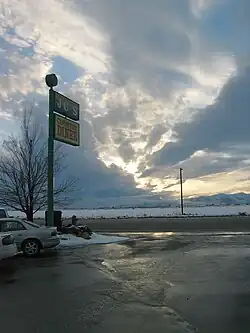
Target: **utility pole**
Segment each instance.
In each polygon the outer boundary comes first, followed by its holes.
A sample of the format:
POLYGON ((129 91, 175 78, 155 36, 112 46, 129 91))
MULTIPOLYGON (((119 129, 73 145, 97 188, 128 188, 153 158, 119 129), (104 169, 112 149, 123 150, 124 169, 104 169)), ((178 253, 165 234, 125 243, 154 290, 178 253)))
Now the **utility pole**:
POLYGON ((53 89, 57 84, 58 82, 57 78, 55 74, 47 74, 45 80, 46 83, 49 88, 49 111, 48 134, 48 151, 47 182, 47 225, 49 226, 53 226, 54 222, 54 165, 54 121, 53 116, 55 101, 55 93, 53 89))
POLYGON ((184 169, 180 168, 180 200, 181 210, 181 214, 184 215, 184 211, 183 196, 183 170, 184 169))

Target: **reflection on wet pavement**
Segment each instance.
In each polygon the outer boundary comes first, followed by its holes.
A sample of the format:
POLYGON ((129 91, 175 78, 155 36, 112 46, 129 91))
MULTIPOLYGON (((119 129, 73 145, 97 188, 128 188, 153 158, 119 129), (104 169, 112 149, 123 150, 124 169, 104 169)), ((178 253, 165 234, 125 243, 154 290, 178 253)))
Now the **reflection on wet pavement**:
POLYGON ((124 244, 94 245, 77 250, 45 253, 40 258, 28 259, 21 257, 8 261, 8 265, 0 268, 0 313, 6 313, 6 318, 1 318, 2 324, 9 328, 6 333, 21 332, 81 332, 85 329, 90 333, 108 332, 113 333, 129 333, 137 331, 150 332, 191 333, 195 332, 212 333, 248 333, 250 325, 249 315, 250 311, 250 237, 245 235, 191 236, 161 233, 155 234, 133 235, 132 239, 124 244), (9 322, 8 317, 14 315, 17 320, 9 322))
MULTIPOLYGON (((176 310, 178 314, 200 329, 201 332, 248 332, 250 323, 247 313, 250 309, 250 305, 247 301, 247 296, 250 292, 250 271, 249 267, 250 257, 250 237, 246 235, 230 235, 196 236, 191 237, 168 235, 164 237, 162 233, 156 236, 143 234, 143 241, 135 240, 125 246, 110 245, 103 257, 103 264, 112 276, 121 282, 126 290, 132 293, 134 301, 148 306, 159 307, 167 306, 176 310), (237 306, 243 311, 235 310, 237 301, 237 306)), ((142 234, 137 234, 135 238, 142 239, 142 234)))

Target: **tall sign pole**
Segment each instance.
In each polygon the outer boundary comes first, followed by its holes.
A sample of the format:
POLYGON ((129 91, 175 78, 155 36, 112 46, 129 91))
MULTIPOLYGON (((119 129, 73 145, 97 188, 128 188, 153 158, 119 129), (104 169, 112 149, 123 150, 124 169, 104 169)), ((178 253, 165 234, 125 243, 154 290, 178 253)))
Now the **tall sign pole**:
POLYGON ((53 89, 57 84, 58 82, 57 78, 55 74, 48 74, 45 79, 46 83, 49 88, 49 111, 48 134, 48 152, 47 181, 47 223, 48 226, 53 226, 54 214, 54 122, 53 115, 55 100, 55 93, 53 89))
POLYGON ((53 87, 57 86, 58 82, 57 78, 55 74, 47 74, 45 80, 46 83, 49 88, 49 111, 48 134, 48 147, 47 184, 47 226, 54 226, 54 140, 55 140, 74 146, 80 146, 80 126, 79 122, 80 118, 80 105, 76 102, 63 95, 58 92, 53 90, 53 87))
POLYGON ((47 197, 48 195, 48 211, 47 220, 48 226, 52 226, 53 224, 54 198, 54 148, 53 127, 53 114, 54 96, 54 92, 53 88, 50 88, 49 93, 49 119, 48 132, 49 130, 48 139, 48 171, 47 169, 48 174, 47 176, 48 186, 47 190, 48 192, 47 197))
POLYGON ((184 169, 180 168, 180 198, 181 210, 181 214, 184 215, 184 211, 183 196, 183 170, 184 169))

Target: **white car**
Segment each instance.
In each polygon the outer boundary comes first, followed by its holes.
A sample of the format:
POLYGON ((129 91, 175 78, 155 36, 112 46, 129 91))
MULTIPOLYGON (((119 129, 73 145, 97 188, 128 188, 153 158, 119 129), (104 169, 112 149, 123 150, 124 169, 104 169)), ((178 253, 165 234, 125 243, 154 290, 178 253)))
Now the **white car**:
POLYGON ((16 255, 18 252, 13 235, 10 233, 0 233, 0 260, 8 258, 16 255))
POLYGON ((55 227, 47 228, 49 227, 41 227, 36 224, 16 218, 0 218, 0 232, 7 232, 11 233, 14 237, 17 247, 19 251, 23 251, 24 255, 29 257, 38 255, 41 249, 46 249, 55 247, 60 244, 60 239, 58 235, 55 227))

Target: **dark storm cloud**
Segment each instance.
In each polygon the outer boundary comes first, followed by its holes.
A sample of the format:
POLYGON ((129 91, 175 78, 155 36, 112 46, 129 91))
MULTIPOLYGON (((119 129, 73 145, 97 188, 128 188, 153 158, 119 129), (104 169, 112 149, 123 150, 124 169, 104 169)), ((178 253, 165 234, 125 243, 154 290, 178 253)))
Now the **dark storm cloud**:
MULTIPOLYGON (((239 147, 233 155, 225 155, 219 153, 210 155, 204 156, 195 156, 179 165, 185 170, 185 176, 187 179, 196 178, 223 172, 229 172, 245 167, 244 161, 246 157, 239 154, 239 147)), ((250 153, 250 148, 247 152, 250 153)))
POLYGON ((175 143, 167 143, 161 150, 154 154, 152 161, 154 165, 172 165, 189 158, 195 151, 207 149, 217 151, 226 146, 231 146, 237 144, 244 144, 250 141, 250 132, 249 128, 250 120, 250 66, 240 75, 231 79, 223 89, 216 103, 212 106, 206 108, 200 112, 192 123, 180 123, 174 127, 174 131, 178 134, 179 141, 175 143))
POLYGON ((169 87, 177 80, 176 75, 180 72, 175 70, 176 64, 189 63, 191 58, 192 50, 191 42, 187 33, 196 24, 191 9, 190 2, 186 0, 157 0, 153 1, 149 0, 123 0, 91 1, 83 5, 79 0, 74 0, 78 10, 95 19, 100 27, 106 32, 109 37, 110 43, 110 53, 112 57, 112 69, 117 79, 117 82, 124 83, 132 78, 140 82, 145 88, 149 90, 154 97, 161 95, 166 97, 171 93, 171 89, 167 88, 166 81, 169 87), (158 87, 157 85, 158 80, 162 81, 158 87))
MULTIPOLYGON (((60 175, 56 177, 56 182, 59 182, 65 178, 73 176, 77 178, 77 187, 79 190, 74 194, 75 200, 79 205, 84 204, 85 198, 90 206, 91 202, 90 198, 92 198, 92 203, 94 203, 96 198, 102 199, 116 197, 119 204, 119 197, 124 197, 140 195, 149 195, 148 191, 141 190, 136 188, 136 185, 132 176, 124 173, 122 170, 115 166, 108 167, 99 159, 97 154, 95 151, 95 141, 93 137, 92 129, 90 125, 86 120, 81 119, 82 147, 74 147, 63 144, 62 149, 66 156, 65 161, 66 168, 60 175)), ((44 132, 46 136, 48 119, 44 110, 47 110, 47 102, 41 101, 34 109, 33 113, 34 117, 34 121, 44 127, 44 132)), ((126 152, 127 147, 123 147, 126 152)))
POLYGON ((149 149, 156 145, 159 141, 164 133, 166 133, 167 130, 165 126, 161 124, 157 124, 152 130, 148 138, 147 143, 147 148, 150 148, 149 149))
POLYGON ((73 175, 78 178, 78 186, 80 189, 81 196, 80 201, 84 200, 84 197, 94 197, 98 198, 103 197, 119 197, 139 194, 144 192, 136 189, 133 178, 129 175, 124 174, 121 170, 116 167, 106 167, 104 163, 99 160, 91 151, 84 151, 84 148, 79 148, 65 147, 64 150, 67 154, 66 163, 68 167, 63 177, 67 177, 67 174, 73 175))

